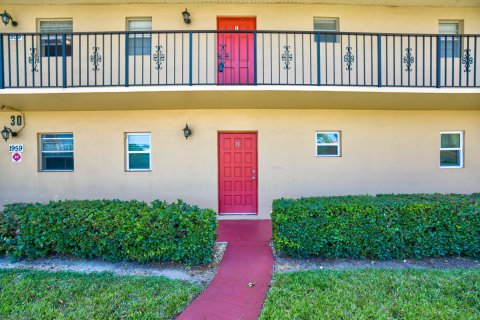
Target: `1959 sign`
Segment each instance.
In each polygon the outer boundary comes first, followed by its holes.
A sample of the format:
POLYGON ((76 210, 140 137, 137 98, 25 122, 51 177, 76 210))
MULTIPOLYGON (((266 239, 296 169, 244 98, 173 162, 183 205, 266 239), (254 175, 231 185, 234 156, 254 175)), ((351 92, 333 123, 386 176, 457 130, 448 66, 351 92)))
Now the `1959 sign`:
POLYGON ((9 147, 9 152, 16 152, 20 153, 24 151, 24 147, 23 144, 10 144, 9 147))

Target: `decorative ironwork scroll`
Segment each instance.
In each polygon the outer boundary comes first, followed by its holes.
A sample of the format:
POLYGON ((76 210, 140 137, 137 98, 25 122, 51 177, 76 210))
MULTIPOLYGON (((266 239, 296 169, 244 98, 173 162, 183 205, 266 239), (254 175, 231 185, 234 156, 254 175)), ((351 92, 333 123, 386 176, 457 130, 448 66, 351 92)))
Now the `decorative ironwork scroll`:
POLYGON ((160 45, 155 47, 155 52, 153 56, 153 60, 155 63, 155 69, 160 70, 162 69, 162 65, 165 60, 165 55, 162 50, 164 48, 160 45))
POLYGON ((468 73, 472 70, 470 68, 474 61, 472 56, 471 55, 471 49, 465 49, 464 51, 465 53, 463 57, 462 58, 462 63, 465 67, 464 72, 468 73))
POLYGON ((284 51, 281 56, 281 59, 284 64, 283 68, 286 70, 290 70, 291 68, 291 63, 293 59, 293 56, 291 52, 290 51, 290 46, 284 46, 284 51))
POLYGON ((352 70, 352 66, 355 61, 355 57, 352 52, 352 47, 346 47, 346 52, 344 56, 344 61, 346 64, 346 70, 350 71, 352 70))
POLYGON ((31 70, 33 72, 38 72, 38 69, 39 57, 37 48, 31 48, 30 51, 31 54, 30 55, 28 58, 28 63, 32 65, 31 70))
POLYGON ((102 61, 102 57, 99 51, 99 47, 92 47, 93 51, 91 55, 90 56, 90 62, 94 63, 93 64, 92 70, 95 71, 99 71, 100 69, 100 64, 102 61))
POLYGON ((414 65, 415 61, 415 59, 413 55, 412 54, 412 49, 410 48, 405 48, 406 54, 403 59, 403 63, 407 66, 406 67, 405 71, 410 72, 412 71, 412 65, 414 65))
POLYGON ((220 50, 218 54, 217 53, 218 61, 218 70, 219 72, 223 72, 224 70, 225 64, 230 58, 229 54, 226 50, 226 46, 222 44, 221 46, 220 44, 220 50))

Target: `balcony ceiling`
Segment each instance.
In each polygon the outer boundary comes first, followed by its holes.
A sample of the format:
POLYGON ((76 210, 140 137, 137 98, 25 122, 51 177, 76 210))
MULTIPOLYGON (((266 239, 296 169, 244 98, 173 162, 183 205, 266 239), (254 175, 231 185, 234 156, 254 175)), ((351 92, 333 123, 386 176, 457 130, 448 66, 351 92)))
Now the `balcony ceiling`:
POLYGON ((225 3, 246 4, 313 4, 336 5, 380 6, 401 7, 480 7, 480 0, 3 0, 1 4, 8 5, 44 5, 51 4, 55 5, 66 4, 80 4, 84 5, 99 4, 221 4, 225 3))
POLYGON ((338 109, 361 110, 480 110, 480 89, 440 88, 402 88, 346 87, 323 86, 317 87, 295 86, 142 86, 140 87, 111 87, 55 89, 0 89, 0 105, 10 106, 25 111, 78 111, 111 110, 162 110, 201 109, 338 109))

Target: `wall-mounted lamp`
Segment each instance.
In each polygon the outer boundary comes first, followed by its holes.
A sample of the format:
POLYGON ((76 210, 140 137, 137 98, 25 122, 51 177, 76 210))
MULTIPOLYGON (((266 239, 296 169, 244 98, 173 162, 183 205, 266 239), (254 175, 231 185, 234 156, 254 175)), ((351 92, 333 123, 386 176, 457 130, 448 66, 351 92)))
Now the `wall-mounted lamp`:
POLYGON ((183 130, 184 136, 187 140, 188 138, 192 133, 191 129, 187 126, 189 125, 187 123, 184 129, 183 130))
POLYGON ((15 137, 19 134, 16 132, 14 132, 9 128, 5 126, 4 125, 4 129, 1 132, 2 138, 6 141, 10 138, 10 134, 13 136, 11 137, 15 137))
POLYGON ((186 8, 185 11, 182 12, 183 19, 186 24, 190 24, 191 20, 190 18, 190 14, 187 10, 186 8))
POLYGON ((2 22, 3 22, 5 26, 8 25, 11 19, 12 25, 14 27, 18 25, 19 24, 15 21, 14 21, 12 16, 6 11, 3 12, 5 13, 0 14, 2 22))

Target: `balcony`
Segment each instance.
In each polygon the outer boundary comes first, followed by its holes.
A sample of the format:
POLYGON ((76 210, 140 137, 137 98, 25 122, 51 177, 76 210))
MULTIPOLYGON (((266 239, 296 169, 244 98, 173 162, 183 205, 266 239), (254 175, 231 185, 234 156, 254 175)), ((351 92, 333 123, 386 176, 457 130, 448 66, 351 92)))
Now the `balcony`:
POLYGON ((132 86, 197 86, 202 85, 317 86, 456 88, 478 88, 480 84, 479 73, 480 35, 452 36, 448 35, 343 33, 321 33, 289 31, 156 31, 147 33, 137 32, 109 32, 58 34, 0 34, 0 89, 29 88, 58 88, 132 86))

